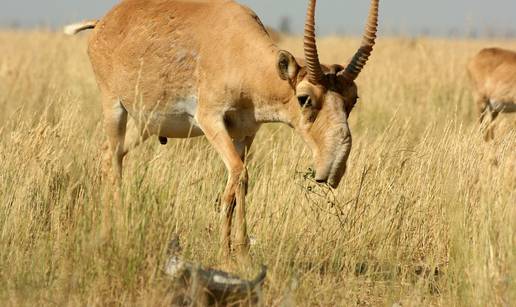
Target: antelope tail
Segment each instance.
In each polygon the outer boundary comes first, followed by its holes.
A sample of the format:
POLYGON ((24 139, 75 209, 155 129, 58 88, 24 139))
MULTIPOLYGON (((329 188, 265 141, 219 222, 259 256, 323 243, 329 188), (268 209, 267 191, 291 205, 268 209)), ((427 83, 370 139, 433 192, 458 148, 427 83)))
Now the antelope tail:
POLYGON ((94 29, 98 23, 100 21, 98 20, 87 20, 82 22, 69 25, 68 24, 65 28, 64 26, 63 32, 68 35, 74 35, 82 31, 89 29, 94 29))

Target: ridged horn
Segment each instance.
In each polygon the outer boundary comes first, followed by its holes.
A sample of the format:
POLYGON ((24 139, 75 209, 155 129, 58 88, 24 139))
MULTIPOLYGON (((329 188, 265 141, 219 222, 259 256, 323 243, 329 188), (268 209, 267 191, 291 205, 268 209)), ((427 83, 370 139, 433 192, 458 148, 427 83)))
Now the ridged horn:
POLYGON ((340 75, 345 81, 352 82, 356 79, 366 64, 373 50, 375 42, 377 36, 378 22, 379 0, 372 0, 369 13, 368 20, 362 40, 361 46, 351 60, 347 67, 340 75))
POLYGON ((315 35, 315 14, 316 0, 310 0, 307 12, 305 27, 304 32, 304 49, 306 64, 307 65, 309 81, 314 84, 319 84, 323 83, 324 78, 324 74, 321 67, 318 54, 315 35))

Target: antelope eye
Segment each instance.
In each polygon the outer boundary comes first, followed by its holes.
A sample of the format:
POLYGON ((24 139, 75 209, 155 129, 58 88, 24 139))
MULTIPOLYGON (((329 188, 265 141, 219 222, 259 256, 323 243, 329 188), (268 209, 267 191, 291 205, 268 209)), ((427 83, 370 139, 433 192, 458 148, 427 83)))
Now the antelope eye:
POLYGON ((301 107, 310 107, 311 105, 311 97, 308 95, 301 95, 303 96, 298 96, 298 100, 301 107))

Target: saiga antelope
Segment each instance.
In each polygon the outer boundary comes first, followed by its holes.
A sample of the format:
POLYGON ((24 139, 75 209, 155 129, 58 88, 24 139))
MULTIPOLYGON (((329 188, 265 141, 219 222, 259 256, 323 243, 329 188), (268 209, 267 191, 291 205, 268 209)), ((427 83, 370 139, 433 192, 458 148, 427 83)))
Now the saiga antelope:
POLYGON ((470 62, 468 66, 468 71, 474 87, 474 95, 480 116, 480 121, 486 128, 484 137, 486 141, 494 138, 494 130, 493 121, 497 118, 500 113, 512 113, 516 112, 516 52, 497 48, 482 49, 470 62), (487 118, 487 122, 483 121, 487 118))
POLYGON ((249 9, 230 0, 205 1, 141 0, 126 0, 117 5, 100 21, 91 21, 67 27, 67 32, 76 33, 85 29, 95 28, 89 42, 88 52, 102 96, 105 129, 109 143, 108 157, 111 162, 111 175, 119 184, 122 174, 123 157, 142 140, 154 134, 164 141, 168 138, 186 138, 204 135, 222 158, 230 175, 223 196, 223 215, 221 239, 226 256, 231 252, 231 230, 233 214, 236 207, 235 250, 239 256, 247 257, 249 248, 245 214, 245 199, 248 177, 244 159, 261 124, 276 122, 284 123, 295 129, 312 150, 317 181, 336 188, 344 175, 352 144, 348 117, 358 99, 355 80, 363 69, 373 49, 377 32, 379 0, 372 0, 362 44, 347 66, 320 64, 315 37, 315 14, 316 0, 309 0, 304 37, 304 59, 299 59, 274 45, 256 14, 249 9), (128 115, 138 123, 141 135, 125 140, 128 115))

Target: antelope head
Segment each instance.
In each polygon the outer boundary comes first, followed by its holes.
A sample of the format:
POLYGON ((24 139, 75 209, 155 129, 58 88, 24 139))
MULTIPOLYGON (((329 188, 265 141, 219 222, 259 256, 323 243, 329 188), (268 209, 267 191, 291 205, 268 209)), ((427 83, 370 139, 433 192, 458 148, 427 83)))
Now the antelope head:
POLYGON ((347 66, 336 65, 321 65, 319 59, 315 37, 315 12, 316 0, 310 0, 306 20, 304 36, 304 49, 305 61, 297 60, 289 53, 285 51, 280 51, 278 57, 278 69, 281 78, 289 81, 295 91, 295 95, 289 102, 289 108, 292 119, 291 124, 301 135, 311 150, 313 155, 317 181, 321 183, 327 183, 334 188, 338 186, 346 170, 347 161, 352 147, 352 137, 348 122, 348 118, 358 98, 357 86, 354 82, 364 67, 371 54, 375 43, 378 21, 379 0, 372 0, 367 24, 361 46, 347 66))

